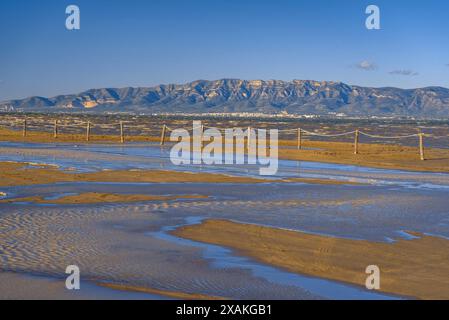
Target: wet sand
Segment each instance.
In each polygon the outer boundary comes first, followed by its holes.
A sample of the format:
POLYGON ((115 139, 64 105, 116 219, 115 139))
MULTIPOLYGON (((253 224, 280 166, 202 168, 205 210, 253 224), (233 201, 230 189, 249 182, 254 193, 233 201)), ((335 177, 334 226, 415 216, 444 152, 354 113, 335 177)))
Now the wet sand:
POLYGON ((409 240, 400 239, 392 243, 371 242, 360 240, 353 240, 315 235, 293 231, 245 224, 222 220, 206 220, 203 224, 183 227, 173 232, 174 235, 196 241, 228 247, 233 249, 242 254, 256 259, 262 262, 294 272, 349 283, 360 286, 364 286, 366 278, 365 269, 368 265, 378 265, 381 271, 381 291, 421 299, 449 299, 449 240, 436 237, 413 234, 417 237, 409 240))
POLYGON ((158 300, 165 299, 169 297, 174 298, 175 293, 172 295, 160 295, 156 293, 132 291, 125 292, 116 290, 87 282, 81 282, 81 290, 76 290, 70 291, 65 288, 65 278, 52 278, 14 273, 4 272, 0 272, 0 299, 3 300, 100 300, 158 300))
MULTIPOLYGON (((22 206, 4 205, 8 210, 2 210, 0 229, 0 262, 1 267, 0 278, 3 272, 19 271, 24 274, 43 275, 49 278, 60 278, 65 276, 65 270, 68 265, 74 264, 80 267, 82 280, 97 284, 104 283, 118 285, 117 289, 127 289, 122 292, 124 299, 133 291, 158 292, 165 296, 190 297, 228 297, 238 299, 263 299, 274 298, 297 299, 315 297, 299 288, 272 282, 253 276, 245 268, 215 268, 204 258, 200 248, 169 241, 152 236, 166 226, 183 224, 183 212, 193 205, 178 208, 174 202, 165 203, 127 204, 64 207, 22 206)), ((0 287, 6 290, 0 296, 21 297, 27 286, 26 282, 16 282, 24 286, 12 285, 16 279, 11 279, 9 287, 0 287)), ((42 294, 52 294, 49 287, 42 285, 42 294)), ((35 283, 30 280, 29 285, 31 290, 35 283)))
POLYGON ((64 196, 57 199, 49 200, 39 196, 20 198, 11 198, 0 200, 0 203, 8 203, 27 202, 39 204, 57 204, 61 205, 84 204, 95 204, 118 203, 146 202, 149 201, 166 201, 188 199, 204 199, 208 196, 194 195, 166 196, 135 194, 122 194, 102 193, 93 192, 89 193, 86 193, 75 195, 64 196))
POLYGON ((0 300, 7 300, 99 300, 125 300, 129 299, 136 300, 157 300, 170 299, 193 300, 223 300, 225 298, 198 294, 155 289, 151 288, 108 283, 96 283, 82 282, 79 290, 70 291, 65 288, 65 279, 61 279, 33 276, 15 273, 8 273, 0 272, 0 300))
POLYGON ((35 166, 28 167, 26 163, 4 162, 0 162, 0 186, 6 187, 11 186, 42 184, 47 184, 63 182, 113 182, 118 183, 122 182, 145 183, 200 183, 204 182, 215 183, 263 183, 267 180, 254 178, 227 176, 229 175, 202 173, 193 173, 172 171, 156 170, 130 170, 102 171, 90 173, 76 173, 48 167, 44 168, 40 168, 35 166))
POLYGON ((172 298, 186 300, 226 300, 226 298, 199 294, 170 291, 161 290, 144 287, 133 286, 117 284, 103 283, 98 283, 98 285, 111 289, 123 291, 144 293, 155 294, 172 298))
MULTIPOLYGON (((133 183, 243 183, 265 183, 273 180, 257 178, 233 176, 221 174, 201 173, 194 173, 164 170, 107 170, 90 173, 76 173, 68 171, 60 170, 54 167, 42 165, 30 165, 26 163, 12 162, 0 162, 0 187, 20 186, 40 184, 46 184, 66 182, 103 182, 124 183, 128 182, 133 183)), ((345 181, 325 179, 297 178, 283 179, 279 182, 309 183, 307 184, 359 185, 360 183, 345 181)))

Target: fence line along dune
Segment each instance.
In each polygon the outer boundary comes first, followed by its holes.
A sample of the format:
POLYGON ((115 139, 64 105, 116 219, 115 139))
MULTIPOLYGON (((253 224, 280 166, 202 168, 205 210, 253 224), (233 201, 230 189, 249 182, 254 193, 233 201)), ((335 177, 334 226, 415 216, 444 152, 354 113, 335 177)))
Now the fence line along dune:
MULTIPOLYGON (((360 164, 370 159, 365 159, 367 155, 380 158, 382 161, 403 159, 404 163, 410 160, 433 160, 432 165, 417 165, 427 171, 449 171, 449 152, 443 149, 437 149, 426 147, 426 141, 444 141, 449 138, 448 134, 438 135, 431 133, 424 133, 417 127, 415 132, 409 132, 398 134, 377 134, 358 128, 342 132, 338 129, 333 132, 331 126, 323 126, 313 130, 303 128, 299 125, 294 129, 290 124, 287 129, 279 128, 279 146, 284 148, 280 153, 281 158, 296 160, 309 160, 310 154, 320 154, 322 162, 339 162, 339 158, 344 154, 344 163, 360 164), (314 147, 322 150, 313 152, 314 147), (367 142, 375 140, 375 143, 367 142)), ((134 119, 126 121, 101 121, 97 118, 94 122, 84 117, 53 117, 37 116, 5 116, 0 119, 0 139, 7 141, 51 142, 55 141, 68 142, 111 142, 124 144, 128 142, 159 142, 161 146, 165 145, 171 132, 176 129, 183 128, 191 133, 194 128, 186 126, 185 122, 168 119, 162 122, 147 124, 139 122, 134 119)), ((238 123, 234 122, 237 128, 243 129, 246 135, 245 143, 249 143, 254 127, 238 127, 238 123)), ((212 127, 204 124, 200 130, 204 131, 212 127)), ((223 133, 225 128, 213 127, 223 133)), ((420 168, 410 168, 414 170, 420 168)))

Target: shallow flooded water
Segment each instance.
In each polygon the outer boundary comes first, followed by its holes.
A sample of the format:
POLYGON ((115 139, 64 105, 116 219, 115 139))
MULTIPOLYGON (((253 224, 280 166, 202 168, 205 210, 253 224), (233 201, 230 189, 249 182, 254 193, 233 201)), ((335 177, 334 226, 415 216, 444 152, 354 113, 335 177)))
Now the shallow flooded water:
MULTIPOLYGON (((63 277, 66 265, 80 265, 84 280, 92 282, 111 282, 166 290, 242 299, 328 299, 389 299, 394 297, 370 292, 362 287, 355 287, 326 280, 294 274, 257 263, 224 248, 197 243, 172 236, 167 233, 177 226, 194 223, 202 219, 215 218, 300 231, 328 236, 389 242, 410 237, 409 231, 449 238, 449 222, 448 197, 449 174, 410 172, 307 162, 280 161, 280 169, 277 176, 263 184, 153 183, 62 183, 46 185, 0 188, 7 198, 20 198, 38 195, 48 200, 90 192, 160 195, 204 195, 208 198, 125 204, 49 205, 28 202, 0 203, 0 261, 2 270, 50 277, 63 277), (285 177, 316 177, 366 183, 366 185, 326 185, 298 183, 283 183, 275 180, 285 177)), ((0 147, 0 161, 22 161, 51 164, 80 171, 136 168, 208 172, 257 177, 257 168, 217 166, 177 167, 170 163, 167 150, 154 145, 114 146, 37 145, 2 143, 0 147)))
POLYGON ((379 299, 386 300, 400 299, 391 295, 381 294, 365 290, 352 286, 317 278, 309 277, 280 270, 276 268, 260 264, 246 258, 235 255, 228 249, 217 246, 191 241, 171 235, 169 232, 175 230, 181 226, 199 224, 204 218, 191 217, 186 219, 186 223, 181 225, 164 227, 161 231, 149 233, 149 235, 168 241, 180 244, 181 245, 198 247, 202 249, 204 258, 210 261, 213 267, 225 269, 228 268, 247 269, 251 271, 254 276, 262 278, 274 283, 297 287, 318 296, 328 299, 336 299, 345 300, 354 299, 375 300, 379 299))
MULTIPOLYGON (((174 165, 170 160, 170 147, 161 147, 155 143, 137 143, 124 145, 70 144, 40 144, 0 142, 0 161, 14 161, 51 164, 58 166, 62 169, 86 172, 105 170, 150 169, 177 170, 176 171, 219 173, 240 176, 260 177, 258 165, 174 165)), ((441 173, 430 173, 371 168, 360 166, 302 161, 279 160, 279 170, 275 176, 269 176, 264 178, 278 179, 292 177, 331 179, 352 182, 366 183, 376 185, 397 186, 414 188, 449 189, 449 174, 441 173)))

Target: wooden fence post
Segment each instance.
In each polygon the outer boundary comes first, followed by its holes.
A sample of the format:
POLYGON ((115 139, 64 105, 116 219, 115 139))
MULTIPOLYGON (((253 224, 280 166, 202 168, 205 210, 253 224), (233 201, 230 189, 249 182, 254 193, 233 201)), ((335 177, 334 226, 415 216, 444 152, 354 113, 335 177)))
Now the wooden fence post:
POLYGON ((162 128, 161 139, 160 144, 161 146, 165 144, 166 127, 165 123, 162 128))
POLYGON ((56 139, 58 135, 58 127, 57 120, 54 120, 54 138, 56 139))
POLYGON ((300 150, 302 149, 302 131, 299 127, 298 130, 298 142, 297 149, 300 150))
POLYGON ((90 133, 91 125, 89 121, 87 122, 86 135, 86 141, 89 142, 90 140, 90 133))
POLYGON ((27 118, 25 118, 23 124, 23 134, 22 132, 23 137, 26 137, 27 135, 27 118))
POLYGON ((120 121, 120 140, 122 144, 123 144, 125 140, 124 139, 124 130, 123 123, 124 122, 120 121))
POLYGON ((204 124, 201 124, 201 141, 200 139, 201 143, 201 149, 202 149, 204 145, 204 140, 203 142, 204 136, 205 128, 204 124))
POLYGON ((356 156, 359 152, 358 146, 359 140, 359 132, 358 128, 355 132, 354 150, 354 154, 356 154, 356 156))
POLYGON ((424 147, 424 133, 419 133, 419 145, 420 157, 421 161, 423 161, 425 160, 424 147))

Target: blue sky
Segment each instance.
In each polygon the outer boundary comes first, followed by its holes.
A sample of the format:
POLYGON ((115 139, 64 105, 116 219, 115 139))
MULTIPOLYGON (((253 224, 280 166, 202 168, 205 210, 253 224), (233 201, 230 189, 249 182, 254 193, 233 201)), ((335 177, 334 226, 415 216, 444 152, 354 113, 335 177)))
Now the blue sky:
POLYGON ((311 0, 129 0, 1 0, 0 8, 0 100, 25 97, 34 95, 49 96, 65 93, 76 93, 89 88, 137 86, 150 86, 162 83, 182 83, 199 79, 241 78, 246 79, 300 79, 331 80, 366 86, 391 86, 410 88, 436 85, 449 87, 449 2, 445 0, 414 1, 311 0), (65 7, 70 4, 77 4, 81 11, 81 31, 68 31, 65 27, 65 7), (370 4, 379 5, 381 12, 381 30, 366 30, 365 25, 365 9, 370 4))

